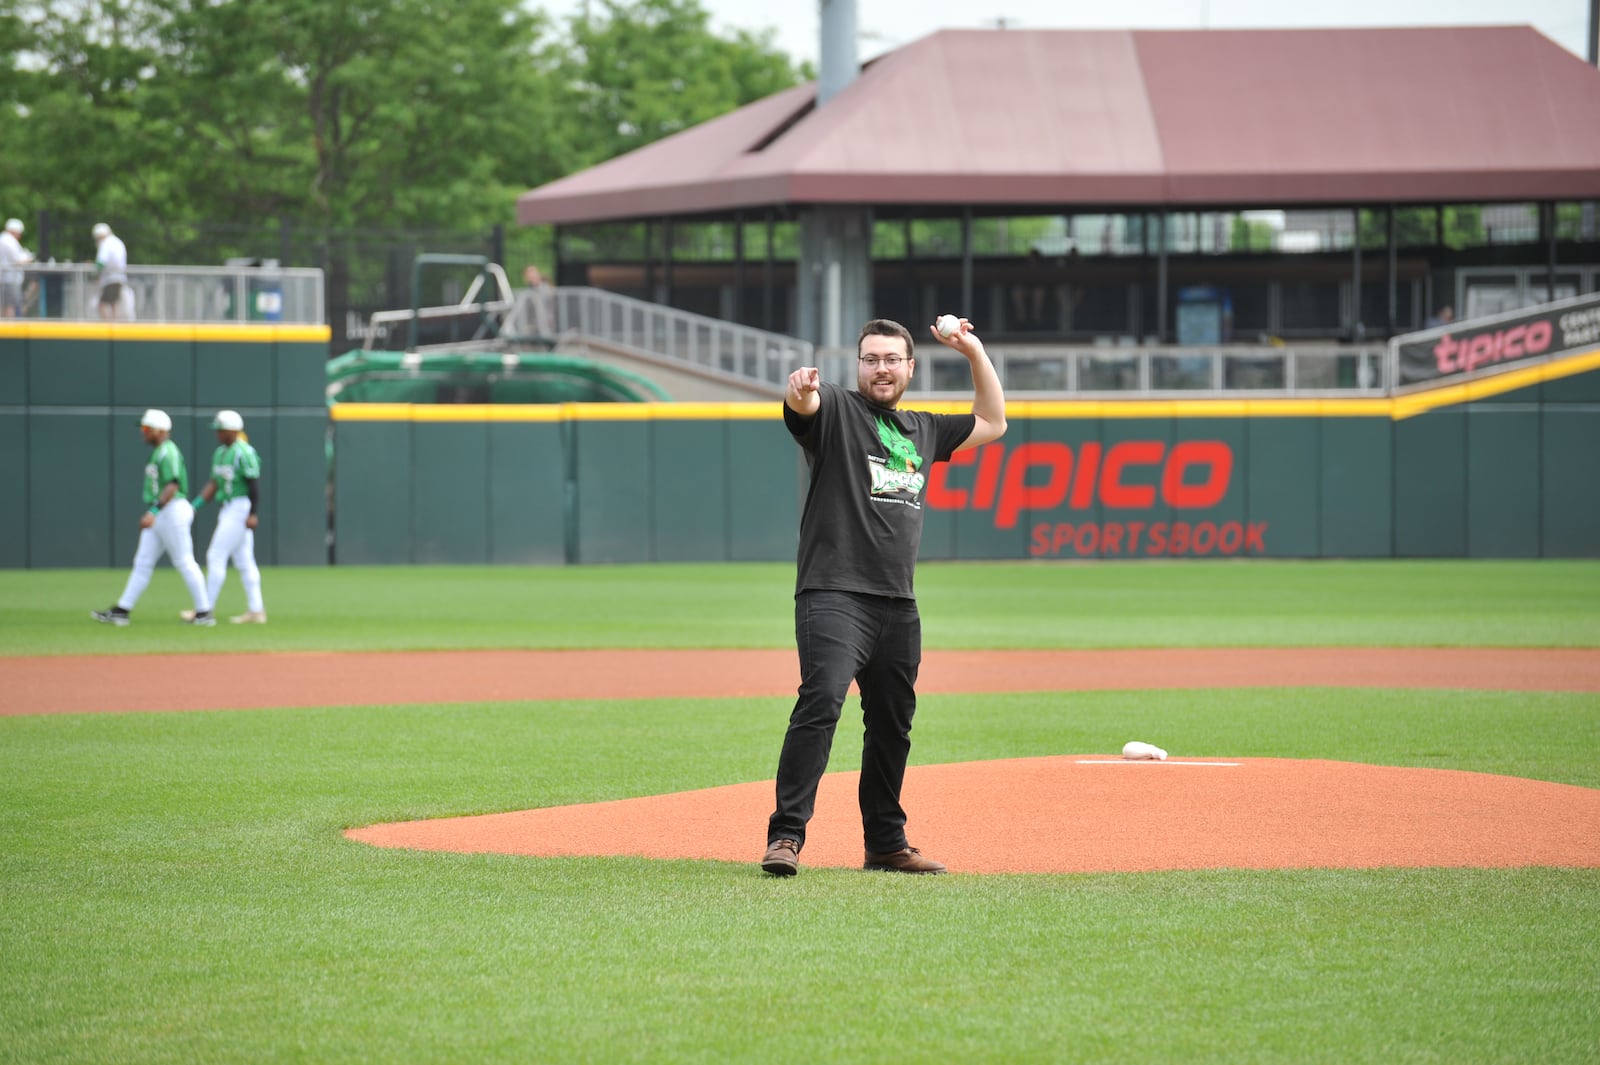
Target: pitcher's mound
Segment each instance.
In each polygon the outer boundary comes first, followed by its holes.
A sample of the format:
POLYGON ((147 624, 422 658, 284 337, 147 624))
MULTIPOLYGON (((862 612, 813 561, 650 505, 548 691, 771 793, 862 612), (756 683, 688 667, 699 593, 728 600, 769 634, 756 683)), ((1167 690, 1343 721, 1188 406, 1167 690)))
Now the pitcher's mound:
MULTIPOLYGON (((1424 866, 1600 866, 1600 790, 1482 773, 1390 767, 1319 760, 1175 758, 1164 762, 1133 762, 1109 755, 1076 755, 911 767, 902 792, 911 842, 958 873, 1129 872, 1178 869, 1424 866)), ((665 795, 498 814, 383 824, 348 830, 351 839, 385 847, 552 856, 627 855, 756 863, 766 843, 766 822, 774 801, 771 781, 665 795)), ((801 866, 859 867, 863 859, 855 772, 824 776, 801 866)))

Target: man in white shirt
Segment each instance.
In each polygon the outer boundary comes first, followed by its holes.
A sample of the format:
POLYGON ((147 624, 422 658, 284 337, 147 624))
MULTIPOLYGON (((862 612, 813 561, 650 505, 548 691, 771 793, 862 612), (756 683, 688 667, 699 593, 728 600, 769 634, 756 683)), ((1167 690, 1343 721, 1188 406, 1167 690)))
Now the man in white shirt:
POLYGON ((123 289, 127 282, 127 250, 122 240, 115 236, 107 223, 98 223, 93 228, 92 233, 97 245, 96 262, 98 269, 97 281, 99 288, 98 304, 100 316, 104 319, 120 318, 123 300, 123 289))
POLYGON ((4 230, 0 232, 0 316, 15 317, 19 315, 23 304, 23 291, 24 273, 16 267, 33 261, 34 256, 20 244, 20 238, 24 231, 24 224, 20 219, 12 218, 5 221, 4 230))

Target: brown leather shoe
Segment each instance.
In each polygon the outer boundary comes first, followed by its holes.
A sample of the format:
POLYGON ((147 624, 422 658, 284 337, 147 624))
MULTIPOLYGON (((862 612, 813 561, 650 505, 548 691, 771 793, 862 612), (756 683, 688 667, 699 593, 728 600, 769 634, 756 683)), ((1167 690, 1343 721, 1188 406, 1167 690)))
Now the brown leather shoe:
POLYGON ((786 838, 773 841, 769 846, 760 864, 764 871, 775 876, 793 876, 797 874, 799 842, 786 838))
POLYGON ((874 871, 891 871, 918 874, 941 874, 947 871, 946 865, 923 856, 915 847, 907 847, 898 851, 883 853, 866 852, 863 869, 874 871))

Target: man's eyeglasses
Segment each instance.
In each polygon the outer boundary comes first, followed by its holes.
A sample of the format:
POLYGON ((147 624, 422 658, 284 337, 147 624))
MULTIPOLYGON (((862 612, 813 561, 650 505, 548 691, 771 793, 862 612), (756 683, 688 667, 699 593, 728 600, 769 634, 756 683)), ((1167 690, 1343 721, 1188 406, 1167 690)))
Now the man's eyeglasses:
POLYGON ((889 369, 896 369, 908 360, 904 357, 896 355, 886 356, 887 357, 865 356, 859 357, 859 362, 869 369, 876 369, 880 364, 889 369))

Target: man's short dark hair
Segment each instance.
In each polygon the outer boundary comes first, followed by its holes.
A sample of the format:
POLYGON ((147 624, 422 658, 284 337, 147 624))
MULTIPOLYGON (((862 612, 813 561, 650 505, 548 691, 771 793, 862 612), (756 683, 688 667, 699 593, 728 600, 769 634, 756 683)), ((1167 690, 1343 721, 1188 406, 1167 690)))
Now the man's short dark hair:
POLYGON ((871 335, 892 336, 902 338, 905 343, 907 358, 914 357, 914 342, 908 329, 899 323, 888 319, 875 319, 866 323, 859 334, 857 346, 859 356, 862 340, 871 335))

